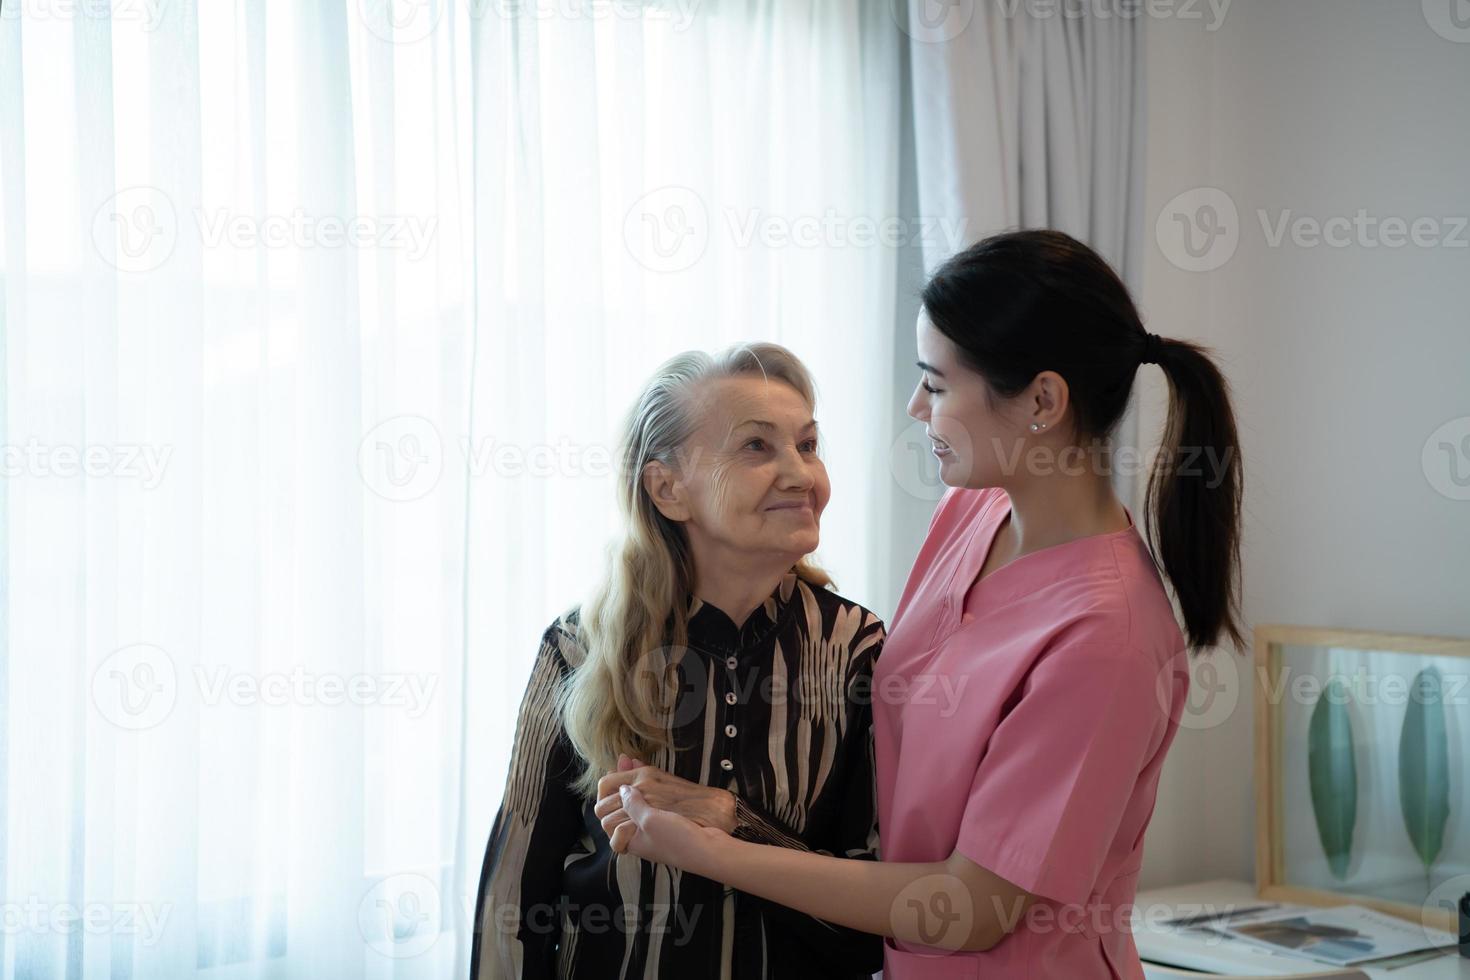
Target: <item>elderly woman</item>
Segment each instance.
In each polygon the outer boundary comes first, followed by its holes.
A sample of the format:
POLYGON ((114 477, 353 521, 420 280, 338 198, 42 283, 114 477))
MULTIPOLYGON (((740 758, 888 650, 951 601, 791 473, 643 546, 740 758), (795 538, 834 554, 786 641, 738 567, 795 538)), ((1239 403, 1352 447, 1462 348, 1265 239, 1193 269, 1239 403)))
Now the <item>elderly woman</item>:
POLYGON ((612 852, 595 803, 629 780, 654 804, 750 842, 873 861, 877 842, 872 746, 871 675, 885 632, 876 615, 830 591, 828 577, 810 561, 831 487, 820 456, 811 377, 792 353, 774 344, 752 344, 718 354, 686 353, 667 362, 648 383, 628 417, 621 450, 620 499, 626 524, 603 581, 586 604, 563 615, 545 631, 520 712, 504 798, 489 840, 480 881, 471 969, 474 980, 497 978, 867 978, 882 966, 881 938, 836 926, 675 868, 612 852))

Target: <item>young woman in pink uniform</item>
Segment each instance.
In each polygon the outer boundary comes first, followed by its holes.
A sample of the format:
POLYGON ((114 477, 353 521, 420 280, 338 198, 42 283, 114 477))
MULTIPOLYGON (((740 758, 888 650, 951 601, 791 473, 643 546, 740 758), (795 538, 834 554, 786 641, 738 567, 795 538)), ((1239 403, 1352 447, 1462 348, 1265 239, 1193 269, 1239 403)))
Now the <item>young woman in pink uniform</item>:
POLYGON ((648 805, 623 774, 608 774, 597 809, 614 850, 673 865, 836 924, 888 936, 884 978, 1142 978, 1128 923, 1159 775, 1189 689, 1185 649, 1242 643, 1236 608, 1241 470, 1226 382, 1201 348, 1147 333, 1123 283, 1094 251, 1060 232, 1026 231, 989 238, 945 263, 926 286, 916 326, 921 378, 908 412, 926 424, 947 487, 905 587, 874 677, 874 723, 881 862, 866 862, 745 842, 648 805), (1151 476, 1146 508, 1155 554, 1114 492, 1107 439, 1124 412, 1138 366, 1160 365, 1172 390, 1163 450, 1151 476), (1181 635, 1154 553, 1183 615, 1181 635))

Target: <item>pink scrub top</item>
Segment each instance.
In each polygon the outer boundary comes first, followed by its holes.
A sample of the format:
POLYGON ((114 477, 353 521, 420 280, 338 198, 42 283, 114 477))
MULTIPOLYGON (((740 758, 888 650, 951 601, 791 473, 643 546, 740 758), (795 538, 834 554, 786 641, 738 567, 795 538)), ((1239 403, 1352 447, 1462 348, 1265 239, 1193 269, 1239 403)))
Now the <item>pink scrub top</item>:
MULTIPOLYGON (((1153 810, 1160 772, 1189 692, 1184 639, 1149 551, 1133 523, 1123 531, 1086 537, 1022 556, 970 588, 1011 505, 1004 490, 952 488, 942 498, 900 601, 874 676, 874 723, 881 859, 896 862, 938 862, 959 854, 1040 898, 1009 936, 987 952, 954 952, 887 941, 884 980, 944 980, 948 978, 1142 978, 1130 928, 1145 831, 1153 810)), ((941 920, 960 912, 936 907, 930 923, 938 943, 941 920)))

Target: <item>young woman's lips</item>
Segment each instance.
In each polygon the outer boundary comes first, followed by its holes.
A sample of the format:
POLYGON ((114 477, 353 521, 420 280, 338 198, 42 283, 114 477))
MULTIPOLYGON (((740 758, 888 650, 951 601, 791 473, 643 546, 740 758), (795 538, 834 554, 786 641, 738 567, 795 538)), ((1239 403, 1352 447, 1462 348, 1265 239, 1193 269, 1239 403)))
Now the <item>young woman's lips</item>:
POLYGON ((937 457, 945 457, 953 454, 952 448, 946 443, 930 435, 932 445, 931 447, 933 454, 937 457))

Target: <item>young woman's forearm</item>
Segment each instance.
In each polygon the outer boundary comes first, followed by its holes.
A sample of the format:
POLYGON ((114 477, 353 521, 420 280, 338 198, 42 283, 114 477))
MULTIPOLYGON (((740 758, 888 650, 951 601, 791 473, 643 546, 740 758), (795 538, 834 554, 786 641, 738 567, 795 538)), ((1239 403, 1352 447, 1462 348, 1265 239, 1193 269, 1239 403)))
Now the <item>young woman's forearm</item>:
POLYGON ((691 865, 688 870, 840 926, 894 938, 903 943, 949 949, 984 950, 996 945, 1025 911, 1025 894, 1016 889, 1007 897, 1003 881, 963 859, 928 863, 904 863, 846 859, 724 838, 713 841, 697 867, 691 865), (985 876, 1001 883, 1001 890, 988 888, 985 876))

